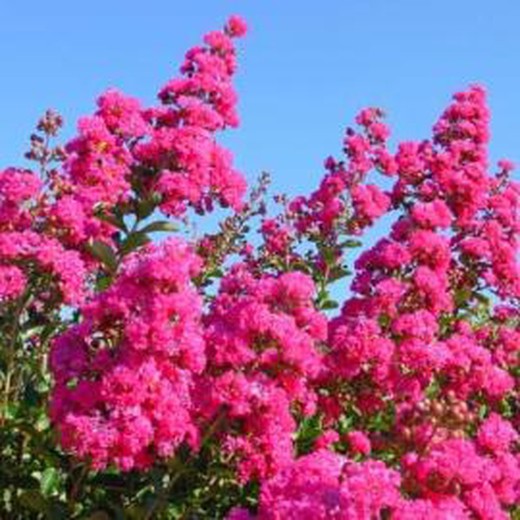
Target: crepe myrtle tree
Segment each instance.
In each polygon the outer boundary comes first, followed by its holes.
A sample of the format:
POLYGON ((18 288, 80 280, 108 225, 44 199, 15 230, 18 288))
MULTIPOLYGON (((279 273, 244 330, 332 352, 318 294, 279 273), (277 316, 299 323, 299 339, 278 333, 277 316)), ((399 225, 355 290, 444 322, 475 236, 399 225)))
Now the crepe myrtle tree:
POLYGON ((389 129, 379 108, 364 108, 345 132, 339 157, 326 159, 319 187, 307 196, 282 195, 267 205, 268 176, 264 173, 251 190, 217 137, 220 132, 239 124, 233 79, 237 66, 236 40, 246 34, 245 21, 233 15, 221 31, 208 32, 201 45, 188 50, 178 75, 160 88, 157 105, 147 106, 119 91, 109 90, 98 98, 95 112, 78 120, 76 136, 62 146, 56 140, 64 121, 51 110, 38 122, 27 156, 33 167, 0 170, 0 504, 1 518, 180 519, 225 518, 234 520, 347 519, 520 519, 519 396, 520 333, 518 244, 520 225, 520 185, 511 179, 512 162, 488 163, 489 115, 484 88, 475 85, 455 95, 434 126, 432 138, 388 147, 389 129), (358 254, 362 234, 386 215, 393 221, 390 232, 358 254), (225 208, 213 233, 192 236, 190 221, 210 215, 217 206, 225 208), (350 276, 351 291, 339 302, 335 282, 350 276))

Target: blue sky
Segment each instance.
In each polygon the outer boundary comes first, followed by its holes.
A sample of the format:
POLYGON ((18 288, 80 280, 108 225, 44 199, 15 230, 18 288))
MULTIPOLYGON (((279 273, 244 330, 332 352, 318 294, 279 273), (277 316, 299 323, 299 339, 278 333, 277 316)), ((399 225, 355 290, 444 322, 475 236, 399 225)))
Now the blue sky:
POLYGON ((203 32, 220 27, 230 13, 243 14, 252 29, 242 44, 238 85, 242 126, 224 139, 235 152, 237 164, 252 180, 261 169, 273 172, 275 191, 304 192, 318 184, 323 157, 339 152, 343 129, 362 106, 376 105, 386 109, 397 140, 427 137, 432 124, 454 92, 475 81, 487 86, 493 115, 491 157, 520 160, 520 102, 520 40, 517 35, 520 18, 520 3, 512 1, 456 0, 420 1, 416 0, 256 1, 230 2, 214 0, 183 2, 156 0, 141 1, 91 0, 84 2, 28 0, 24 2, 4 1, 0 8, 0 60, 2 71, 0 86, 0 166, 19 163, 34 122, 47 106, 58 109, 65 117, 69 136, 77 117, 92 110, 95 97, 108 86, 117 87, 148 102, 152 101, 159 86, 174 75, 186 49, 200 41, 203 32))

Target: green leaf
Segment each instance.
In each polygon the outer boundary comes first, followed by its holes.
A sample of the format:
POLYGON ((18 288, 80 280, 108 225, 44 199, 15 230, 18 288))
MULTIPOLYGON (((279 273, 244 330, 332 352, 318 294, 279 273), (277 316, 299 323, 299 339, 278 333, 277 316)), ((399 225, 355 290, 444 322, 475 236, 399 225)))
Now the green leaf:
POLYGON ((4 410, 4 414, 5 419, 9 420, 13 420, 17 418, 19 411, 20 413, 20 408, 19 404, 15 402, 12 402, 8 404, 8 405, 4 410))
POLYGON ((321 309, 326 310, 335 309, 339 307, 339 303, 337 301, 329 299, 330 300, 325 300, 320 306, 321 309))
POLYGON ((160 201, 160 197, 158 194, 154 194, 146 199, 141 200, 137 203, 136 210, 136 214, 139 220, 142 220, 146 218, 151 215, 159 203, 160 201))
POLYGON ((489 305, 490 301, 489 297, 486 296, 476 291, 473 294, 476 300, 485 305, 489 305))
POLYGON ((304 454, 309 452, 312 448, 316 440, 322 432, 322 421, 320 415, 315 415, 304 419, 303 419, 296 434, 296 445, 299 454, 304 454))
POLYGON ((44 496, 50 496, 57 488, 59 481, 59 474, 57 468, 50 467, 45 469, 41 477, 40 483, 40 487, 41 491, 44 496))
POLYGON ((50 425, 50 421, 48 415, 45 413, 41 413, 37 419, 35 423, 35 429, 39 432, 41 432, 49 429, 50 425))
POLYGON ((147 225, 138 231, 141 233, 162 232, 174 232, 179 230, 178 226, 172 222, 166 221, 156 221, 147 225))
POLYGON ((342 249, 343 247, 350 248, 356 248, 361 246, 362 244, 362 242, 358 240, 348 239, 339 244, 339 245, 342 249))
POLYGON ((470 289, 466 288, 462 288, 455 291, 455 293, 454 298, 455 302, 458 307, 463 307, 463 308, 467 307, 468 302, 472 295, 472 291, 470 289))
POLYGON ((211 278, 209 277, 222 278, 224 275, 223 270, 219 268, 215 268, 206 273, 206 277, 211 278))
POLYGON ((337 266, 331 270, 331 272, 329 276, 329 281, 332 282, 336 281, 347 276, 351 275, 352 273, 350 270, 343 266, 337 266))
POLYGON ((125 223, 122 217, 110 214, 101 214, 97 215, 98 219, 108 223, 120 230, 126 233, 127 229, 127 228, 125 223))
POLYGON ((505 398, 500 402, 500 407, 502 415, 509 419, 513 418, 515 414, 515 411, 512 405, 507 398, 505 398))
POLYGON ((99 260, 112 272, 116 271, 118 262, 115 253, 111 247, 105 243, 100 241, 93 241, 92 243, 87 245, 88 250, 99 260))
POLYGON ((112 281, 112 276, 108 276, 103 274, 100 274, 97 279, 96 282, 96 290, 98 291, 102 291, 106 289, 111 285, 112 281))
POLYGON ((330 247, 322 247, 321 249, 320 247, 320 252, 327 265, 333 265, 335 262, 337 258, 336 251, 334 248, 330 247))
POLYGON ((125 255, 150 242, 152 240, 144 233, 139 231, 130 234, 122 243, 120 249, 121 253, 125 255))

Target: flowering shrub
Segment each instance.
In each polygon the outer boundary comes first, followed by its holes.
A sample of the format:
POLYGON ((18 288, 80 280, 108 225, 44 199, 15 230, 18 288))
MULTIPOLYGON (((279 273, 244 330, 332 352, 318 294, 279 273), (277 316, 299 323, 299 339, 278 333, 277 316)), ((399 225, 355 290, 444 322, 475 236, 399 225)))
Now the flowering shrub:
POLYGON ((79 120, 77 135, 61 147, 52 143, 64 121, 50 110, 39 122, 26 157, 35 163, 34 169, 8 168, 0 172, 0 330, 1 334, 0 509, 4 518, 148 518, 307 519, 520 519, 520 267, 518 261, 520 222, 520 184, 511 179, 513 164, 501 160, 494 170, 488 160, 489 116, 484 89, 475 85, 455 95, 426 140, 388 146, 389 129, 379 108, 364 109, 344 135, 342 156, 325 160, 325 173, 315 192, 294 198, 277 195, 278 210, 267 215, 265 174, 247 196, 246 179, 234 168, 232 154, 217 141, 218 132, 239 124, 232 80, 237 68, 235 41, 247 32, 243 20, 232 16, 222 30, 206 34, 203 44, 188 51, 179 75, 159 90, 157 105, 149 107, 113 89, 100 96, 95 113, 79 120), (217 205, 229 211, 215 232, 187 239, 191 218, 211 213, 217 205), (394 220, 389 233, 359 255, 352 254, 366 231, 385 215, 394 220), (340 307, 335 282, 349 276, 352 284, 340 307))

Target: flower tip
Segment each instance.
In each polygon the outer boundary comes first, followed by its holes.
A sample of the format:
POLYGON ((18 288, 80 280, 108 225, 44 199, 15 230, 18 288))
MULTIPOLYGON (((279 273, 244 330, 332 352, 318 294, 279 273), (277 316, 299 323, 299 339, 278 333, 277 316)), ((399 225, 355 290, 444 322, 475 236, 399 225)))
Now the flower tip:
POLYGON ((244 36, 247 32, 247 25, 245 21, 240 17, 236 15, 232 15, 228 20, 225 27, 225 32, 231 37, 235 37, 239 38, 244 36))

